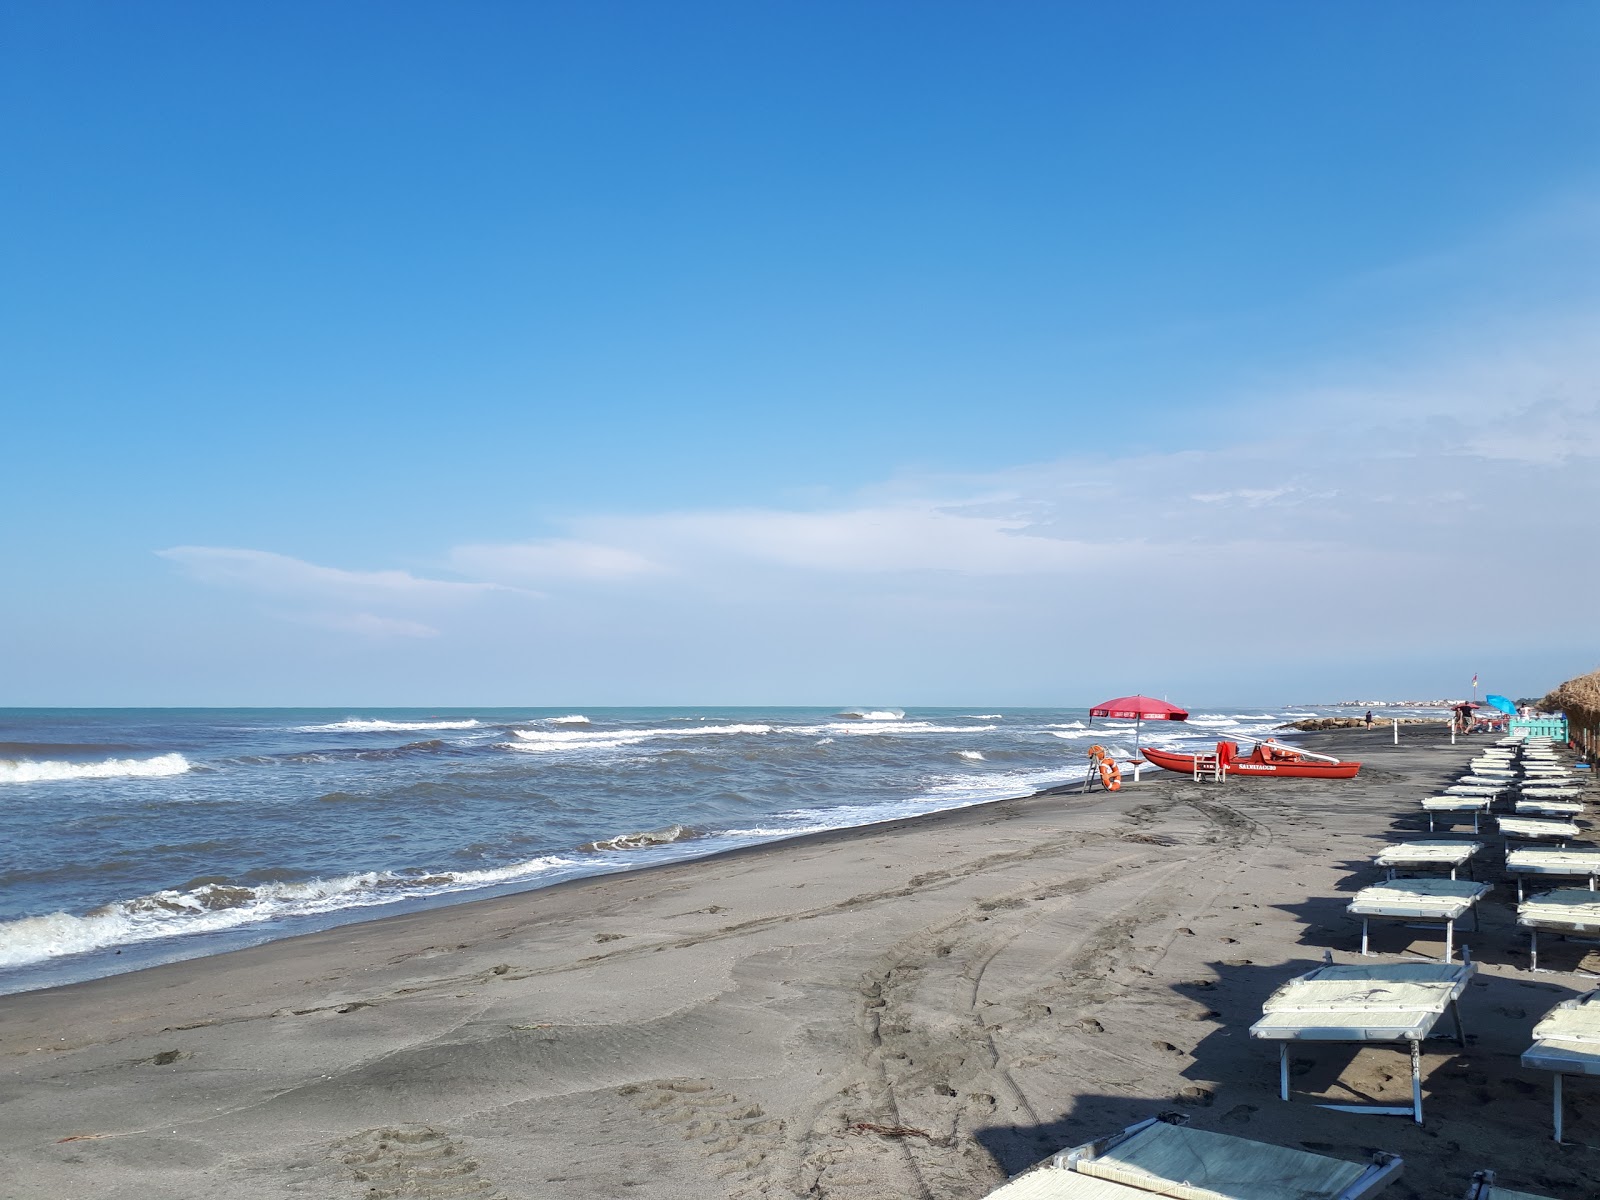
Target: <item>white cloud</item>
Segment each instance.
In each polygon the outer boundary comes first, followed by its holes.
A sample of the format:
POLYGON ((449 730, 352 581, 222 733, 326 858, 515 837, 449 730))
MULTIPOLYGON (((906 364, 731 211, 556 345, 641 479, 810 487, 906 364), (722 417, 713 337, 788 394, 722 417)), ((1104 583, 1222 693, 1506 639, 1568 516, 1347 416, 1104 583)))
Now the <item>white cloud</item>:
POLYGON ((357 571, 320 565, 269 551, 223 547, 179 546, 155 552, 201 583, 247 592, 272 602, 270 614, 285 620, 364 636, 420 638, 438 636, 439 630, 415 618, 415 611, 455 606, 507 588, 499 584, 428 579, 402 570, 357 571), (370 611, 374 608, 392 610, 386 614, 370 611))
POLYGON ((360 598, 428 603, 451 602, 498 589, 498 585, 478 582, 455 582, 422 578, 401 570, 357 571, 318 565, 284 555, 262 550, 195 546, 181 546, 155 552, 202 582, 274 595, 323 596, 344 599, 360 598))
POLYGON ((659 572, 664 568, 642 553, 618 547, 572 539, 542 539, 512 544, 472 544, 456 547, 450 553, 450 562, 461 572, 487 578, 609 580, 621 580, 659 572))

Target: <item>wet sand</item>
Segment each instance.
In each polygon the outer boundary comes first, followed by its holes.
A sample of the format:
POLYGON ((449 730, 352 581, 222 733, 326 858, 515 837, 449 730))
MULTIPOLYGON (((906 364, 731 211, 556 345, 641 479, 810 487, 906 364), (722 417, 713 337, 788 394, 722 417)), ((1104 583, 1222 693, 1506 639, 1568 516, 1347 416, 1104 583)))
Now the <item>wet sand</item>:
MULTIPOLYGON (((1324 1046, 1295 1057, 1295 1103, 1277 1099, 1276 1051, 1246 1033, 1270 990, 1320 961, 1324 947, 1352 962, 1361 931, 1343 912, 1352 891, 1379 878, 1369 859, 1385 841, 1422 832, 1416 801, 1456 773, 1486 738, 1451 746, 1437 729, 1313 734, 1305 744, 1369 763, 1355 782, 1253 781, 1204 786, 1161 772, 1116 794, 1037 796, 339 929, 71 987, 0 998, 0 1198, 489 1197, 978 1197, 1043 1156, 1166 1108, 1185 1108, 1197 1126, 1358 1159, 1377 1147, 1405 1155, 1405 1176, 1385 1196, 1459 1197, 1475 1168, 1494 1167, 1503 1185, 1568 1200, 1597 1195, 1600 1151, 1550 1141, 1551 1078, 1519 1068, 1534 1022, 1557 1002, 1591 988, 1600 953, 1574 942, 1541 947, 1548 974, 1531 975, 1506 886, 1482 903, 1482 930, 1463 935, 1484 970, 1462 1003, 1471 1045, 1430 1044, 1424 1060, 1427 1122, 1321 1111, 1307 1100, 1409 1102, 1409 1067, 1401 1049, 1324 1046)), ((1600 1079, 1568 1086, 1568 1137, 1600 1145, 1600 1079)), ((1408 949, 1438 957, 1435 932, 1375 926, 1374 949, 1391 961, 1408 949)), ((1500 879, 1498 841, 1489 835, 1480 878, 1500 879)))

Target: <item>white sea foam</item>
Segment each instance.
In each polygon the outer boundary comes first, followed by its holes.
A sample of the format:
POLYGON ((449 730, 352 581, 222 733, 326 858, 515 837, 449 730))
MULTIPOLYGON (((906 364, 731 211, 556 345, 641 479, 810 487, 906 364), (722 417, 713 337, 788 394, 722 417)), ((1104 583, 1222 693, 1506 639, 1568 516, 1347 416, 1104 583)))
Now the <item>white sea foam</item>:
POLYGON ((956 752, 959 757, 974 761, 985 761, 985 756, 981 751, 973 750, 960 750, 956 752))
POLYGON ((110 904, 81 916, 64 912, 0 922, 0 968, 21 966, 77 953, 189 933, 222 931, 276 919, 390 904, 404 900, 530 879, 563 867, 577 866, 576 859, 546 856, 493 869, 416 874, 366 872, 333 878, 243 886, 207 885, 188 891, 168 890, 110 904))
POLYGON ((424 730, 464 730, 479 728, 482 723, 477 720, 405 722, 376 719, 350 718, 343 721, 320 725, 295 727, 293 732, 400 732, 424 730))
POLYGON ((519 751, 545 752, 561 750, 605 750, 618 749, 660 739, 678 740, 718 735, 763 735, 773 732, 773 726, 758 724, 736 724, 685 728, 649 728, 634 730, 597 731, 563 730, 559 731, 512 729, 519 742, 502 744, 519 751))
POLYGON ((180 753, 170 753, 147 759, 114 759, 92 762, 0 760, 0 783, 25 783, 88 779, 100 779, 174 776, 188 772, 192 765, 180 753))
POLYGON ((555 725, 588 725, 592 723, 587 716, 580 714, 569 715, 549 718, 547 723, 555 725))
POLYGON ((835 715, 839 717, 867 721, 898 721, 903 719, 905 715, 902 710, 845 709, 835 715))
POLYGON ((1003 715, 998 713, 993 713, 989 714, 966 714, 964 719, 993 720, 998 720, 1003 719, 1003 715))
POLYGON ((991 725, 981 726, 967 725, 963 726, 941 725, 926 721, 884 721, 869 723, 854 721, 833 722, 818 725, 777 727, 777 732, 792 734, 817 734, 882 737, 903 734, 948 733, 967 734, 992 731, 999 727, 991 725))
POLYGON ((1081 730, 1088 727, 1082 722, 1076 720, 1072 722, 1046 725, 1045 728, 1054 729, 1070 729, 1081 730))

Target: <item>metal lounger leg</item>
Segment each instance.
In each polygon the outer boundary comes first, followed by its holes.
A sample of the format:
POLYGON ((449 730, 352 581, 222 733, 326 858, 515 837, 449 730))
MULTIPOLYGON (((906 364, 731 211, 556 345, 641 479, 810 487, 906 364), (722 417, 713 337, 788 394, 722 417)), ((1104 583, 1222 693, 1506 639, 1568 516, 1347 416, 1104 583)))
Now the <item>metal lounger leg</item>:
POLYGON ((1423 1124, 1420 1042, 1413 1040, 1410 1044, 1414 1121, 1419 1125, 1423 1124))
POLYGON ((1458 1000, 1452 1000, 1450 1007, 1455 1021, 1458 1042, 1464 1050, 1467 1045, 1464 1025, 1461 1015, 1458 1000))
POLYGON ((1562 1144, 1563 1124, 1563 1076, 1557 1072, 1554 1077, 1553 1095, 1554 1117, 1554 1139, 1558 1144, 1562 1144))
POLYGON ((1518 874, 1516 878, 1517 890, 1517 900, 1519 905, 1523 902, 1524 896, 1524 880, 1522 875, 1518 874))
POLYGON ((1453 961, 1454 953, 1453 948, 1455 923, 1453 919, 1446 922, 1446 942, 1444 959, 1443 961, 1447 963, 1453 961))
POLYGON ((1361 954, 1365 956, 1369 955, 1369 918, 1363 917, 1363 924, 1361 954))
POLYGON ((1281 1100, 1289 1101, 1289 1080, 1290 1076, 1288 1042, 1283 1040, 1280 1044, 1280 1090, 1281 1100))
POLYGON ((1531 959, 1530 970, 1538 972, 1538 932, 1536 928, 1530 928, 1530 953, 1531 959))

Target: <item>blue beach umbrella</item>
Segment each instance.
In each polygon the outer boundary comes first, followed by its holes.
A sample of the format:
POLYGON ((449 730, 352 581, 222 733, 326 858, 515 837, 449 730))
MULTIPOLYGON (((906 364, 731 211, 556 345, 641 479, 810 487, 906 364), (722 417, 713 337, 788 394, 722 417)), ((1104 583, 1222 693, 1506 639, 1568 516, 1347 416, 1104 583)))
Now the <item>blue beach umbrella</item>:
POLYGON ((1486 703, 1509 715, 1515 715, 1517 711, 1516 703, 1505 697, 1497 694, 1490 694, 1485 697, 1486 703))

